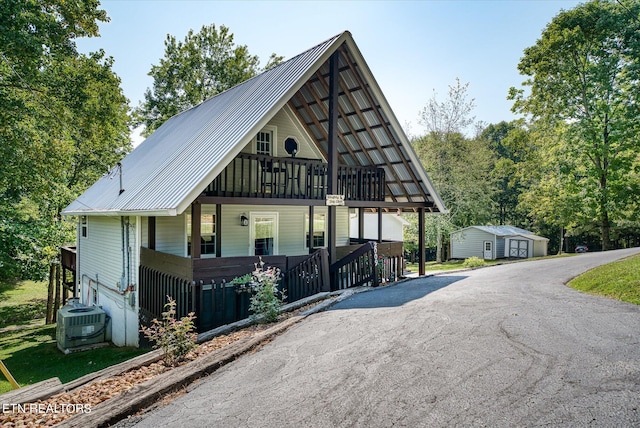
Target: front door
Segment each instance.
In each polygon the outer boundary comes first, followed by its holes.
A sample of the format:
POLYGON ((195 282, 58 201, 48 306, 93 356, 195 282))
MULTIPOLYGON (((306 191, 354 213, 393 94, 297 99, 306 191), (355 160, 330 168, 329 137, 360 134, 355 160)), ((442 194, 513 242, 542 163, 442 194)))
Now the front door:
POLYGON ((484 241, 483 246, 484 246, 483 257, 483 258, 488 260, 492 260, 494 259, 493 254, 493 242, 491 241, 484 241))
POLYGON ((249 255, 274 255, 278 253, 278 213, 250 213, 251 232, 250 235, 250 251, 249 255))

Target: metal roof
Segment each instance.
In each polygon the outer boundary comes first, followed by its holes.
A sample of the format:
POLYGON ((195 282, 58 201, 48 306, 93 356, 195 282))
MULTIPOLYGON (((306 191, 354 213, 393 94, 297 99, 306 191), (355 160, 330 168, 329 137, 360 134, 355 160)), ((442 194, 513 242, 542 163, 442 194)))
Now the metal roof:
POLYGON ((497 226, 471 226, 468 228, 475 228, 501 237, 514 236, 522 236, 529 239, 536 240, 549 240, 548 238, 542 237, 535 234, 527 230, 513 226, 503 225, 497 226))
POLYGON ((403 202, 420 203, 432 211, 445 211, 444 206, 389 106, 349 32, 343 32, 277 66, 169 119, 142 143, 122 160, 121 166, 99 180, 63 211, 64 215, 177 215, 183 212, 240 152, 248 140, 267 124, 287 103, 323 154, 327 157, 329 57, 336 51, 340 51, 339 72, 339 97, 338 152, 339 162, 348 165, 375 165, 385 169, 387 184, 387 201, 398 203, 400 209, 403 202), (120 192, 120 178, 124 191, 120 192))

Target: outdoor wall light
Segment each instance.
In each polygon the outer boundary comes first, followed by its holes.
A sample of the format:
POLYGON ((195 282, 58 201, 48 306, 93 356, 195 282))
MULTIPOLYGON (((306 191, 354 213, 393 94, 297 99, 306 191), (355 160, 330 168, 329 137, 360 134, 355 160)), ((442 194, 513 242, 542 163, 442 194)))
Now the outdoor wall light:
POLYGON ((243 226, 248 226, 249 224, 249 220, 247 216, 246 217, 246 213, 242 213, 240 219, 240 225, 243 226))

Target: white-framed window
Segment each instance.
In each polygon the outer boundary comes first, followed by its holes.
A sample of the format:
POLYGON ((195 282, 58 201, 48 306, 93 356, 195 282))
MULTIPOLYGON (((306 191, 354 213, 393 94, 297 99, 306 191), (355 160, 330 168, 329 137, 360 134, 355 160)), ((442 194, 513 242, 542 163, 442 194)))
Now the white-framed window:
MULTIPOLYGON (((215 255, 216 251, 216 215, 212 212, 205 212, 208 211, 205 205, 203 205, 200 221, 201 233, 201 241, 200 243, 201 255, 215 255)), ((192 215, 187 212, 187 255, 191 255, 192 235, 191 237, 192 223, 192 215)))
POLYGON ((257 133, 254 145, 256 155, 257 154, 272 156, 276 156, 276 141, 277 137, 276 128, 272 126, 266 126, 264 129, 257 133))
POLYGON ((85 238, 88 237, 88 220, 87 216, 81 216, 80 219, 80 227, 81 237, 85 238))
MULTIPOLYGON (((313 234, 312 248, 318 248, 326 246, 326 214, 322 213, 314 213, 313 234)), ((304 220, 305 242, 305 248, 309 248, 310 241, 309 236, 309 214, 307 213, 304 220)))

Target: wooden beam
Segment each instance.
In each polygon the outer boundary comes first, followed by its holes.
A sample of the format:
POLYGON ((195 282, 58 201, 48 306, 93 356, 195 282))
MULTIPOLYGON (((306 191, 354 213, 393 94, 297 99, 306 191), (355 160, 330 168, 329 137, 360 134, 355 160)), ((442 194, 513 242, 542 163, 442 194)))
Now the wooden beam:
MULTIPOLYGON (((335 51, 330 58, 329 93, 328 158, 328 194, 336 194, 338 187, 338 156, 337 152, 338 140, 337 132, 338 108, 338 83, 339 75, 338 73, 339 51, 335 51)), ((329 260, 331 265, 336 262, 337 232, 337 206, 328 206, 328 238, 329 260)))
POLYGON ((156 216, 152 216, 148 218, 148 248, 154 250, 156 249, 156 216))
POLYGON ((191 258, 194 259, 200 258, 201 254, 201 204, 197 201, 191 204, 191 216, 192 214, 191 223, 191 258))
POLYGON ((419 252, 419 276, 425 276, 425 265, 426 261, 425 252, 425 209, 421 208, 418 212, 418 230, 419 252))
POLYGON ((215 236, 216 244, 216 257, 222 257, 222 204, 216 204, 215 236))

